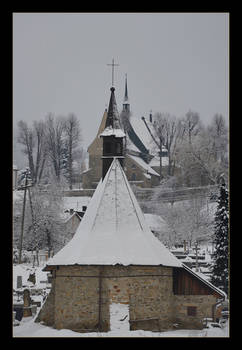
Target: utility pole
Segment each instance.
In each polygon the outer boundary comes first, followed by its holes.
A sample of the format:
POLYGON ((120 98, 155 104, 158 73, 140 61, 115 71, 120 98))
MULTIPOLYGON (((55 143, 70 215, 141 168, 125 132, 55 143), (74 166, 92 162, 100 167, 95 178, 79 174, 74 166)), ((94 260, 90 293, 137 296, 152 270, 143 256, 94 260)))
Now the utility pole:
POLYGON ((98 291, 99 289, 99 299, 98 303, 99 308, 98 317, 98 331, 101 332, 102 330, 102 266, 100 266, 99 275, 99 286, 98 291))
POLYGON ((196 272, 198 272, 198 244, 196 241, 195 245, 196 257, 196 272))
MULTIPOLYGON (((31 187, 28 187, 28 191, 30 206, 31 210, 32 222, 34 234, 34 245, 36 256, 37 267, 38 266, 39 266, 38 248, 37 244, 36 235, 36 222, 34 214, 33 206, 31 197, 30 188, 31 187)), ((33 268, 35 265, 35 257, 34 255, 33 264, 33 268)))
POLYGON ((160 152, 160 181, 162 177, 162 138, 161 133, 162 135, 162 130, 164 126, 162 124, 162 127, 159 127, 158 130, 160 134, 159 138, 160 144, 159 142, 160 152))
POLYGON ((186 253, 186 240, 184 240, 184 253, 186 253))
POLYGON ((27 186, 28 180, 29 170, 30 169, 26 168, 25 177, 24 193, 23 206, 22 214, 21 229, 20 239, 19 248, 19 256, 18 263, 21 264, 22 249, 23 237, 24 226, 25 210, 26 196, 27 186))

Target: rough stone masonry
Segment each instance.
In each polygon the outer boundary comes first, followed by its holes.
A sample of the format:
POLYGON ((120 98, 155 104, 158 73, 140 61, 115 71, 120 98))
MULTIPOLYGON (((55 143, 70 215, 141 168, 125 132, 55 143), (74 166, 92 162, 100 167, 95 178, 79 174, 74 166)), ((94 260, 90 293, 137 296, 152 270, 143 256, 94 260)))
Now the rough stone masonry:
POLYGON ((63 328, 81 332, 100 331, 110 331, 110 324, 109 305, 114 302, 129 304, 130 330, 139 329, 157 331, 171 329, 175 323, 184 328, 202 328, 202 318, 207 317, 212 317, 212 306, 217 301, 214 295, 173 295, 173 268, 158 266, 124 266, 120 265, 110 266, 85 266, 75 265, 73 266, 60 266, 52 271, 53 275, 52 289, 36 320, 59 329, 63 328), (187 316, 187 306, 197 307, 197 312, 195 316, 187 316))

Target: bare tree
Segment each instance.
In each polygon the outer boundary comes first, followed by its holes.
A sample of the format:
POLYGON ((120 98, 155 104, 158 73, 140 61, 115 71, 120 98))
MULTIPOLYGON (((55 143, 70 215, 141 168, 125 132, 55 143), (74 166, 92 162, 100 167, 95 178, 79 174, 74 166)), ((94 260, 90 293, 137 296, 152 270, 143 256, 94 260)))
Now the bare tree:
POLYGON ((225 118, 220 114, 215 114, 211 123, 208 127, 207 131, 213 141, 214 156, 216 161, 222 161, 220 162, 226 161, 228 141, 228 129, 226 125, 225 118))
POLYGON ((29 127, 26 122, 22 121, 22 120, 18 122, 18 134, 17 141, 25 147, 22 150, 25 155, 27 156, 28 160, 28 164, 31 174, 32 180, 34 184, 38 183, 41 179, 45 163, 46 155, 46 151, 45 126, 42 121, 37 122, 35 121, 32 128, 29 127))
POLYGON ((73 175, 73 162, 76 158, 78 156, 78 152, 81 149, 77 147, 81 147, 80 146, 81 134, 79 121, 77 118, 74 114, 69 114, 65 122, 66 147, 67 153, 67 175, 69 184, 69 188, 72 189, 73 175))
POLYGON ((49 114, 46 119, 47 140, 48 150, 48 154, 50 158, 53 165, 55 175, 58 181, 60 180, 61 172, 64 166, 65 150, 65 142, 64 137, 65 137, 64 133, 65 129, 65 121, 63 117, 54 117, 54 115, 50 114, 49 114))
POLYGON ((188 141, 191 146, 192 140, 192 136, 196 136, 200 131, 202 129, 202 125, 201 123, 199 114, 196 112, 189 110, 186 114, 182 121, 183 130, 181 135, 183 136, 181 137, 188 137, 188 141))
POLYGON ((172 176, 174 174, 175 162, 175 157, 177 146, 178 141, 181 131, 181 123, 176 117, 171 115, 168 113, 159 113, 159 112, 154 114, 154 127, 157 137, 161 139, 163 146, 165 146, 168 152, 169 163, 168 168, 168 175, 172 176))

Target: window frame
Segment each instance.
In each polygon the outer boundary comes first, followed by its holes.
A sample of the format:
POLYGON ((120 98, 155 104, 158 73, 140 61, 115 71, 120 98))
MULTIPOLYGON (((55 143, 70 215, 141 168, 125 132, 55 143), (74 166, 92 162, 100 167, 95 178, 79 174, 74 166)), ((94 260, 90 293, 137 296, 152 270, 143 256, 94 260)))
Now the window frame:
POLYGON ((197 306, 187 306, 187 316, 194 316, 192 317, 197 316, 197 306))

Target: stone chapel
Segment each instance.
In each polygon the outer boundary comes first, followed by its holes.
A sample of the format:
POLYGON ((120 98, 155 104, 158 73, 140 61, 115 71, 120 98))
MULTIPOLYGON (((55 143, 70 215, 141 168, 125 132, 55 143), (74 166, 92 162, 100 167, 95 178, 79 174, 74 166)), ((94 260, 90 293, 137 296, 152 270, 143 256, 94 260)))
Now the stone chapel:
POLYGON ((43 271, 50 271, 52 275, 52 288, 36 320, 58 329, 69 329, 80 332, 106 332, 110 330, 110 307, 114 302, 128 305, 130 330, 141 330, 159 331, 172 329, 175 324, 177 328, 202 329, 202 320, 206 317, 213 317, 216 303, 225 297, 223 292, 202 278, 180 262, 151 232, 123 169, 124 162, 123 149, 125 134, 121 128, 116 106, 115 93, 115 88, 111 86, 111 93, 109 105, 103 130, 99 135, 103 145, 101 178, 80 224, 73 238, 52 258, 47 263, 43 271))

